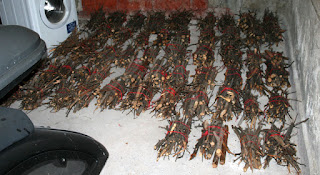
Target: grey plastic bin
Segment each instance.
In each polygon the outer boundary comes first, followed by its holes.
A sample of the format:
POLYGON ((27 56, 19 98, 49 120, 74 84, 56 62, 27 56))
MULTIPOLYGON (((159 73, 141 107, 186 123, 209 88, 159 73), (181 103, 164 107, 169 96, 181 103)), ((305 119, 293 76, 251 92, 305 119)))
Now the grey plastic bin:
POLYGON ((26 76, 31 69, 30 68, 35 65, 38 61, 47 55, 45 42, 41 39, 37 33, 31 30, 21 26, 11 25, 6 26, 4 25, 0 25, 0 99, 4 96, 26 76))

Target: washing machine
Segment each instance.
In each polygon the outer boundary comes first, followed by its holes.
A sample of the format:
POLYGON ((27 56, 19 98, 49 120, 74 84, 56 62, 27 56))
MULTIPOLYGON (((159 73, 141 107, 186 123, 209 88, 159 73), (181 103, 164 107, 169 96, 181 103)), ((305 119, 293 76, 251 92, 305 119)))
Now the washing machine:
POLYGON ((64 41, 78 25, 78 20, 75 2, 74 0, 0 0, 0 12, 1 18, 3 25, 20 25, 31 29, 38 33, 45 42, 47 46, 48 50, 50 50, 60 43, 64 41))

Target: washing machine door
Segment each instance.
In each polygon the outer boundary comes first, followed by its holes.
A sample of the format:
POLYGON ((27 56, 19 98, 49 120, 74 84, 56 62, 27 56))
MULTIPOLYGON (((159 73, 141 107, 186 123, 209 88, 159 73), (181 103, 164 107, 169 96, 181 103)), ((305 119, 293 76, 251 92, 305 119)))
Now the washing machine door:
POLYGON ((71 7, 71 1, 69 0, 40 0, 40 13, 41 19, 44 23, 44 24, 50 28, 54 29, 62 27, 67 21, 70 15, 71 7))

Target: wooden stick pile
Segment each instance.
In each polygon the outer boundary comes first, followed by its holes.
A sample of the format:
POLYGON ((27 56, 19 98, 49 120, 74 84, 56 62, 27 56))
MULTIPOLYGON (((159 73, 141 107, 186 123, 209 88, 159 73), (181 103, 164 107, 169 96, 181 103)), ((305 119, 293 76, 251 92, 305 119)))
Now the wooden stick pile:
POLYGON ((276 120, 278 120, 284 124, 285 124, 286 119, 286 115, 290 117, 289 112, 290 105, 287 97, 288 95, 289 94, 285 91, 280 90, 280 91, 275 90, 270 93, 270 94, 268 103, 265 106, 265 114, 267 118, 268 122, 272 122, 276 120))
POLYGON ((229 134, 228 129, 228 125, 223 125, 221 120, 214 120, 211 122, 205 121, 203 124, 203 128, 201 137, 199 138, 197 143, 195 146, 194 152, 191 155, 190 160, 194 158, 197 154, 198 150, 199 152, 203 158, 207 159, 211 159, 213 156, 213 160, 212 164, 213 168, 217 168, 219 161, 221 165, 225 164, 226 153, 228 149, 227 145, 228 135, 229 134))
POLYGON ((262 165, 261 163, 261 159, 264 155, 264 153, 261 144, 262 138, 259 136, 261 132, 261 126, 260 126, 256 129, 251 129, 249 128, 243 129, 240 127, 234 127, 233 125, 233 129, 236 134, 240 140, 241 148, 240 158, 240 162, 244 161, 245 165, 243 169, 245 173, 249 167, 253 172, 253 169, 261 169, 262 165))
POLYGON ((182 157, 184 154, 186 150, 188 142, 188 137, 190 133, 191 125, 191 121, 193 121, 189 118, 185 118, 181 120, 177 119, 176 119, 171 122, 170 121, 170 125, 166 127, 167 132, 165 138, 159 141, 154 147, 154 149, 158 151, 158 153, 157 160, 159 160, 161 156, 162 157, 168 157, 171 155, 177 159, 182 157))
POLYGON ((261 21, 256 17, 256 13, 254 12, 249 12, 251 11, 247 12, 240 13, 240 17, 237 24, 240 29, 244 35, 246 35, 245 39, 244 40, 246 46, 249 47, 253 47, 258 48, 264 43, 265 35, 261 21))
MULTIPOLYGON (((151 109, 157 117, 171 120, 166 128, 166 134, 154 147, 158 152, 157 158, 173 156, 180 159, 187 149, 188 140, 193 121, 204 118, 212 113, 211 120, 205 120, 201 133, 190 159, 194 159, 198 152, 206 159, 212 159, 212 164, 214 168, 225 163, 227 151, 232 154, 227 145, 229 135, 227 122, 239 117, 243 110, 243 117, 240 119, 245 121, 248 127, 234 126, 233 130, 239 138, 241 148, 240 159, 245 163, 244 171, 262 168, 261 159, 266 155, 265 168, 274 159, 281 165, 293 166, 297 172, 301 172, 296 156, 295 145, 290 141, 292 130, 298 124, 291 124, 287 130, 286 134, 282 134, 285 130, 284 125, 290 117, 288 92, 289 84, 288 59, 279 52, 275 52, 272 47, 282 41, 283 30, 279 27, 278 19, 274 13, 266 11, 261 21, 254 12, 240 13, 238 22, 229 11, 217 18, 213 12, 208 12, 204 18, 199 18, 197 25, 200 34, 196 49, 190 52, 190 38, 189 23, 194 15, 189 11, 178 11, 171 14, 167 18, 165 12, 137 12, 127 20, 127 14, 119 11, 107 15, 100 8, 91 18, 82 30, 74 31, 67 40, 57 47, 51 55, 53 59, 42 64, 44 68, 37 72, 33 78, 21 87, 14 97, 21 100, 21 107, 27 110, 34 109, 46 103, 54 112, 66 108, 67 114, 71 111, 76 112, 88 106, 93 99, 97 98, 97 108, 104 109, 128 110, 138 117, 142 112, 151 109), (225 70, 225 78, 216 95, 213 103, 212 93, 217 83, 216 78, 220 70, 225 70), (109 80, 110 71, 113 67, 126 69, 124 74, 109 80), (269 100, 263 112, 260 108, 259 100, 261 96, 267 96, 269 100), (217 49, 224 66, 220 68, 215 67, 215 53, 217 49), (189 76, 190 72, 189 61, 191 55, 195 69, 195 74, 189 76), (243 86, 242 72, 247 69, 245 86, 243 86), (263 51, 261 46, 268 46, 268 49, 263 51), (153 34, 158 36, 153 42, 153 34), (282 124, 280 128, 276 127, 279 122, 282 124), (104 81, 105 87, 99 87, 104 81), (265 134, 264 141, 260 135, 265 134), (162 51, 164 51, 164 56, 160 57, 162 51), (253 93, 260 92, 260 96, 253 93)), ((15 100, 10 100, 9 104, 15 100)))
POLYGON ((261 69, 262 60, 261 55, 257 52, 257 48, 255 51, 248 50, 247 53, 247 59, 245 60, 245 64, 248 68, 248 72, 246 74, 246 81, 244 89, 249 89, 258 91, 261 94, 259 95, 264 95, 266 94, 265 90, 266 90, 265 84, 263 80, 264 74, 262 70, 261 69))
POLYGON ((151 107, 151 101, 153 98, 154 93, 155 95, 154 88, 149 84, 143 84, 136 87, 132 88, 132 90, 128 92, 126 97, 121 104, 121 109, 124 110, 131 108, 133 109, 135 115, 139 116, 140 114, 151 107))
POLYGON ((220 42, 221 40, 219 53, 223 62, 226 67, 238 65, 236 66, 242 66, 242 54, 243 54, 241 50, 242 43, 240 35, 240 30, 237 26, 235 22, 234 17, 232 16, 228 13, 222 15, 217 24, 218 30, 222 35, 220 37, 220 42))
POLYGON ((270 46, 275 44, 277 47, 279 42, 283 41, 283 37, 282 35, 285 31, 286 30, 281 29, 277 15, 270 11, 266 9, 263 17, 263 21, 262 25, 265 37, 265 43, 266 43, 270 46))
POLYGON ((224 121, 228 121, 230 120, 235 116, 237 119, 240 114, 242 110, 241 104, 240 101, 242 82, 241 73, 238 69, 233 67, 230 67, 226 69, 224 85, 219 88, 218 94, 216 98, 216 101, 215 106, 216 110, 213 115, 214 120, 215 119, 219 118, 223 120, 224 121))
POLYGON ((101 111, 105 109, 115 109, 116 105, 118 105, 123 99, 127 91, 127 89, 125 85, 125 82, 121 76, 110 81, 110 83, 103 87, 99 92, 99 96, 97 100, 97 106, 101 108, 101 111))
POLYGON ((142 11, 139 11, 137 12, 129 18, 129 19, 126 24, 126 28, 128 28, 133 32, 137 32, 143 28, 145 22, 146 16, 142 13, 140 12, 142 11))
POLYGON ((288 169, 290 173, 290 166, 294 167, 294 168, 298 173, 302 173, 298 163, 296 155, 297 150, 294 148, 297 146, 290 141, 293 129, 293 128, 302 123, 307 121, 309 119, 305 120, 295 124, 294 122, 289 125, 285 134, 282 134, 284 130, 282 127, 279 128, 273 124, 272 124, 271 128, 264 131, 265 133, 265 138, 264 140, 266 156, 264 167, 265 168, 269 166, 269 162, 273 159, 280 165, 285 165, 289 168, 288 169))
POLYGON ((146 22, 146 30, 151 33, 156 33, 156 34, 160 33, 161 30, 165 28, 166 17, 164 12, 152 12, 154 13, 149 13, 148 18, 146 22))
POLYGON ((155 59, 154 63, 151 65, 153 65, 150 69, 150 70, 146 76, 145 81, 150 82, 154 88, 161 89, 166 85, 166 84, 168 73, 167 74, 168 68, 166 64, 164 64, 164 59, 155 59))
POLYGON ((274 52, 266 50, 265 53, 265 57, 266 61, 265 64, 267 65, 266 74, 266 82, 267 86, 274 87, 280 87, 282 88, 289 87, 287 88, 291 87, 289 80, 288 81, 289 74, 288 70, 285 70, 290 66, 283 61, 287 60, 289 59, 283 56, 282 57, 282 53, 276 52, 274 52))
POLYGON ((247 121, 250 122, 251 122, 251 129, 256 124, 258 117, 263 115, 263 111, 259 108, 258 96, 252 94, 252 92, 248 89, 247 89, 243 91, 243 98, 244 104, 243 102, 244 108, 244 115, 242 119, 247 121))

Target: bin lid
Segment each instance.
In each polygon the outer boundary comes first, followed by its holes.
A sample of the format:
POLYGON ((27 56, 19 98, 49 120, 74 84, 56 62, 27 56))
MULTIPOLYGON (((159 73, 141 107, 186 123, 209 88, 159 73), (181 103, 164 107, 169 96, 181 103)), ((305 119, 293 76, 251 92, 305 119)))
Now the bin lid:
POLYGON ((41 41, 39 35, 35 32, 31 30, 21 26, 11 25, 7 26, 3 25, 0 25, 0 76, 5 73, 5 72, 16 64, 21 60, 27 55, 32 52, 37 48, 41 41))
POLYGON ((44 42, 37 33, 31 30, 21 26, 11 25, 4 26, 0 25, 0 99, 7 93, 24 78, 34 65, 42 58, 46 57, 46 46, 44 42))

